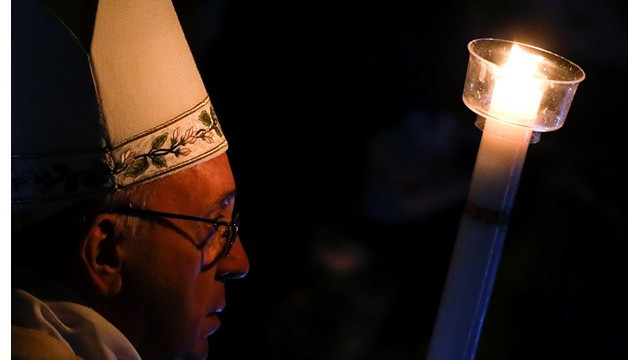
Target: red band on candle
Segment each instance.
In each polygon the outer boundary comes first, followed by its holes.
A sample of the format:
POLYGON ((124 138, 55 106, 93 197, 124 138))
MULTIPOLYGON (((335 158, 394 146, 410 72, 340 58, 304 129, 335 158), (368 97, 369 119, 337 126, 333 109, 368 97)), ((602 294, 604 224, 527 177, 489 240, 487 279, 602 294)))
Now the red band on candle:
POLYGON ((499 222, 503 217, 504 219, 508 218, 508 213, 493 209, 478 206, 477 204, 471 202, 467 202, 464 210, 464 214, 475 220, 481 220, 487 224, 494 224, 499 222))

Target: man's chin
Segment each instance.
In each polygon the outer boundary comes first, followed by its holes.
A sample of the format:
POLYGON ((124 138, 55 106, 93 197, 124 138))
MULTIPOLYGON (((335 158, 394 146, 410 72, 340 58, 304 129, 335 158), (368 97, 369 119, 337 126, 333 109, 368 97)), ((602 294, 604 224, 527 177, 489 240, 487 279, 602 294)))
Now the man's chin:
POLYGON ((184 360, 203 360, 207 359, 209 350, 209 345, 207 340, 198 339, 191 348, 191 351, 190 351, 177 359, 184 360))

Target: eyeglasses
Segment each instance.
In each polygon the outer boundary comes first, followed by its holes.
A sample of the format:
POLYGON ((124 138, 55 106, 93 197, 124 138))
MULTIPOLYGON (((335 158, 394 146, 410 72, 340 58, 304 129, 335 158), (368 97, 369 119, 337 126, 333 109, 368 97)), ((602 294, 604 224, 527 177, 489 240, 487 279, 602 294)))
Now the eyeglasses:
POLYGON ((197 249, 202 251, 202 272, 212 267, 220 257, 228 257, 237 237, 239 229, 239 213, 235 213, 231 222, 228 222, 198 217, 187 215, 124 207, 120 207, 102 211, 102 212, 141 217, 161 217, 206 223, 212 225, 212 228, 205 240, 198 244, 193 242, 197 249))

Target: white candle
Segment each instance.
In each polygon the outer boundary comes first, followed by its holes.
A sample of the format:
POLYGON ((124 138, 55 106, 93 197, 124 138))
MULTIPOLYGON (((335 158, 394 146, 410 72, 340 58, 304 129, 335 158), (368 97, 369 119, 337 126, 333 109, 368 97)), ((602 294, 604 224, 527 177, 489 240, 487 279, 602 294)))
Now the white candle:
POLYGON ((507 60, 501 69, 493 89, 489 113, 499 119, 486 118, 469 195, 469 200, 479 205, 497 210, 509 210, 512 204, 515 186, 510 187, 510 192, 503 196, 504 187, 513 182, 517 186, 520 172, 531 136, 531 130, 525 125, 532 125, 536 119, 543 93, 539 76, 539 65, 544 58, 540 56, 527 53, 516 44, 512 48, 507 60), (513 125, 518 123, 523 125, 513 125))
POLYGON ((575 64, 548 51, 499 39, 477 39, 468 44, 470 55, 463 96, 466 105, 484 119, 483 132, 470 186, 467 205, 461 220, 427 356, 427 360, 473 360, 475 354, 497 271, 507 229, 509 216, 517 190, 524 161, 533 131, 552 131, 562 126, 577 86, 585 77, 584 71, 575 64), (507 60, 498 66, 502 56, 507 60))
POLYGON ((508 59, 499 72, 500 77, 494 85, 489 114, 502 120, 486 118, 468 196, 468 204, 460 224, 447 279, 427 359, 432 360, 470 360, 474 358, 483 322, 496 274, 507 228, 509 214, 514 200, 532 131, 524 125, 535 122, 543 93, 536 76, 541 57, 528 54, 514 44, 508 59), (523 124, 515 126, 512 122, 523 124))

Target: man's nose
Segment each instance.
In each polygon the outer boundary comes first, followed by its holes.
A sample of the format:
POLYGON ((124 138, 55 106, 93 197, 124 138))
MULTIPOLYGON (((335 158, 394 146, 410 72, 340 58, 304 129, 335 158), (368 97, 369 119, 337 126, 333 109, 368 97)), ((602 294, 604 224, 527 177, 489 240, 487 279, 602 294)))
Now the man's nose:
POLYGON ((229 253, 229 256, 222 258, 219 264, 217 276, 226 279, 237 279, 245 277, 250 269, 249 260, 241 242, 240 237, 238 237, 232 247, 229 253))

